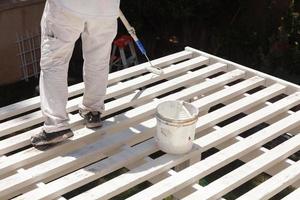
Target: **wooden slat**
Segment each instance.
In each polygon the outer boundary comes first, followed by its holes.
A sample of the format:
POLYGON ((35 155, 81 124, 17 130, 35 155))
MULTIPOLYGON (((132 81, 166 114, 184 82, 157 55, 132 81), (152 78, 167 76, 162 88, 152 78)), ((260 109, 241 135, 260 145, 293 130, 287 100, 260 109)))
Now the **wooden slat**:
POLYGON ((164 73, 162 75, 156 76, 158 75, 148 74, 144 75, 125 82, 122 82, 119 84, 108 87, 106 97, 107 98, 117 97, 118 95, 123 94, 130 91, 131 90, 144 86, 175 75, 185 72, 202 65, 208 64, 209 59, 208 59, 204 57, 197 57, 191 59, 175 65, 171 65, 171 66, 164 69, 164 73))
POLYGON ((31 163, 43 158, 48 157, 49 159, 54 155, 60 155, 59 153, 73 150, 76 148, 80 148, 85 145, 87 140, 92 141, 101 137, 101 133, 113 133, 115 129, 119 128, 128 127, 144 120, 155 113, 155 109, 158 104, 163 101, 170 100, 178 99, 185 100, 202 93, 221 86, 222 85, 237 79, 241 78, 244 74, 242 71, 238 70, 237 71, 233 71, 212 79, 214 81, 207 81, 197 85, 191 87, 174 94, 172 94, 157 101, 152 102, 126 112, 126 113, 108 119, 102 128, 98 130, 93 130, 84 128, 74 132, 74 137, 70 141, 63 144, 59 144, 45 152, 32 149, 15 154, 10 157, 7 162, 0 162, 0 174, 4 174, 12 170, 20 167, 26 164, 31 163), (74 146, 75 141, 76 145, 74 146))
POLYGON ((299 161, 272 177, 266 181, 257 186, 256 187, 245 194, 238 198, 238 200, 246 200, 258 198, 261 199, 268 199, 277 194, 277 193, 290 185, 292 185, 295 181, 300 180, 300 161, 299 161))
MULTIPOLYGON (((124 83, 108 87, 107 92, 104 99, 107 99, 121 95, 126 93, 130 91, 157 81, 162 80, 165 78, 170 77, 183 72, 208 63, 208 59, 204 57, 197 57, 181 63, 173 65, 164 69, 164 74, 162 75, 153 77, 153 75, 151 74, 144 75, 125 82, 124 83)), ((14 132, 34 125, 43 122, 43 117, 41 111, 37 111, 20 117, 0 124, 0 137, 14 132)), ((77 110, 79 101, 80 102, 83 97, 79 97, 68 102, 67 109, 70 112, 77 110)))
MULTIPOLYGON (((238 134, 243 132, 279 114, 289 109, 298 104, 299 104, 300 100, 300 93, 296 93, 294 94, 289 96, 281 100, 276 102, 273 104, 248 115, 239 120, 229 124, 221 129, 215 131, 215 134, 211 134, 203 136, 203 143, 199 144, 202 146, 206 146, 208 143, 215 144, 220 144, 231 138, 232 138, 232 134, 238 133, 238 134)), ((201 120, 199 120, 199 123, 201 123, 201 120)), ((226 109, 225 106, 224 109, 226 109)))
MULTIPOLYGON (((189 186, 178 192, 173 194, 172 196, 174 200, 182 199, 184 197, 201 188, 203 187, 198 184, 192 184, 194 185, 189 186)), ((105 199, 103 197, 99 197, 98 195, 94 195, 94 193, 98 191, 96 191, 97 186, 79 195, 74 197, 74 199, 72 197, 72 200, 76 199, 100 199, 100 198, 104 200, 105 199)), ((151 183, 154 184, 170 176, 177 174, 177 172, 171 169, 166 172, 162 173, 158 175, 153 178, 147 180, 151 183)), ((144 163, 152 161, 153 159, 149 157, 145 157, 141 162, 137 162, 129 166, 126 166, 127 169, 131 170, 135 168, 144 163)), ((120 193, 118 190, 117 193, 115 195, 111 193, 110 196, 112 197, 115 196, 120 193)), ((110 181, 109 179, 109 181, 108 181, 100 185, 106 184, 110 181)), ((226 200, 222 198, 221 198, 220 200, 226 200)), ((185 162, 190 162, 191 160, 187 161, 185 162)), ((107 197, 106 199, 111 197, 107 197)))
MULTIPOLYGON (((147 176, 149 176, 149 174, 154 173, 152 170, 149 170, 140 176, 137 176, 136 174, 135 178, 131 177, 130 174, 137 172, 142 171, 145 169, 154 169, 155 164, 146 167, 142 166, 139 168, 138 168, 133 172, 128 172, 129 176, 127 178, 126 174, 116 178, 113 182, 115 183, 111 185, 109 186, 111 187, 106 187, 102 188, 100 185, 98 190, 97 195, 100 199, 101 195, 109 194, 111 192, 120 192, 124 190, 122 189, 127 189, 127 187, 123 188, 122 187, 122 186, 117 187, 117 185, 123 184, 121 183, 126 183, 126 185, 130 183, 135 184, 137 184, 146 180, 147 180, 147 176)), ((211 145, 208 141, 206 144, 208 144, 206 146, 202 146, 202 149, 205 150, 209 149, 211 146, 215 146, 214 143, 211 143, 211 145)), ((213 136, 212 134, 212 137, 216 136, 221 134, 218 134, 223 132, 221 128, 218 132, 217 130, 213 136)), ((159 163, 155 163, 161 166, 159 167, 167 167, 159 163)), ((197 127, 198 127, 197 132, 201 127, 198 122, 197 127)), ((235 125, 239 125, 239 121, 237 121, 235 125)), ((274 107, 277 107, 277 105, 274 105, 274 107)), ((200 117, 199 121, 202 121, 200 117)), ((157 170, 160 168, 156 168, 157 170)), ((265 109, 264 111, 261 112, 265 112, 265 109)), ((206 115, 209 116, 210 114, 206 115)), ((95 193, 94 196, 96 196, 95 193)))
MULTIPOLYGON (((150 66, 149 62, 145 62, 145 63, 128 68, 110 74, 109 77, 109 84, 118 82, 123 80, 129 78, 136 76, 143 73, 148 72, 145 68, 150 66)), ((169 65, 182 61, 186 59, 189 59, 193 57, 193 52, 191 55, 191 52, 187 51, 182 51, 177 53, 176 53, 160 58, 156 59, 150 62, 156 67, 163 68, 164 68, 169 65)))
MULTIPOLYGON (((286 168, 294 164, 295 162, 289 159, 285 159, 285 160, 273 166, 265 171, 263 171, 271 176, 273 176, 275 175, 286 168)), ((240 158, 240 160, 246 163, 255 158, 271 150, 268 149, 263 147, 260 147, 248 154, 240 158)), ((231 139, 227 141, 216 147, 218 149, 223 149, 239 141, 243 140, 245 139, 239 136, 238 136, 236 137, 231 139)), ((299 185, 299 181, 295 183, 295 186, 298 187, 299 185)))
MULTIPOLYGON (((85 163, 95 161, 101 159, 101 155, 99 155, 99 152, 103 152, 107 145, 103 144, 97 144, 97 143, 85 148, 81 151, 76 152, 76 156, 71 156, 75 154, 73 153, 65 156, 64 155, 65 159, 60 158, 58 159, 51 160, 47 162, 30 170, 28 172, 30 179, 35 176, 34 180, 36 181, 51 175, 52 171, 58 172, 70 166, 75 165, 79 167, 78 162, 82 165, 85 163), (52 168, 45 168, 45 166, 52 166, 52 168), (76 159, 68 159, 71 157, 76 157, 76 159), (94 154, 88 155, 89 152, 93 152, 94 154), (93 158, 93 161, 89 160, 89 158, 93 158), (86 161, 84 163, 80 160, 86 161), (36 173, 37 170, 40 173, 36 173)), ((22 186, 26 184, 31 184, 30 180, 26 177, 14 176, 16 177, 9 177, 8 180, 3 180, 3 187, 8 188, 13 186, 14 191, 19 189, 17 182, 22 186), (7 184, 8 182, 12 183, 11 185, 7 184)), ((130 133, 125 133, 121 135, 116 137, 110 136, 104 138, 99 142, 108 141, 115 141, 111 144, 109 146, 110 149, 115 147, 116 145, 120 146, 127 138, 130 139, 130 134, 133 134, 128 131, 130 133)), ((262 80, 256 77, 251 80, 239 84, 235 86, 241 90, 245 90, 245 87, 254 87, 250 83, 254 84, 262 80), (242 87, 243 83, 245 85, 242 87)), ((230 90, 236 91, 235 87, 227 89, 229 95, 231 94, 230 90)), ((4 190, 8 191, 7 189, 4 190)), ((149 134, 144 134, 147 135, 149 134)))
MULTIPOLYGON (((149 63, 144 64, 113 73, 109 75, 109 85, 106 99, 116 98, 106 104, 106 110, 103 117, 128 108, 132 109, 103 121, 104 125, 101 129, 91 130, 83 127, 81 118, 78 114, 70 116, 71 125, 74 130, 75 136, 68 141, 57 145, 45 151, 30 148, 6 157, 1 155, 22 148, 29 144, 28 138, 39 130, 39 128, 22 133, 4 140, 0 141, 0 200, 5 199, 21 194, 17 199, 63 199, 62 195, 116 170, 123 167, 129 167, 130 171, 115 178, 87 192, 90 196, 80 195, 73 199, 105 199, 110 198, 144 181, 148 180, 156 184, 128 199, 160 199, 172 194, 175 198, 208 199, 220 197, 263 171, 275 176, 259 186, 253 192, 267 186, 267 190, 258 191, 259 195, 271 197, 289 184, 300 182, 297 177, 299 171, 291 169, 297 163, 285 158, 292 153, 299 150, 299 142, 300 134, 269 151, 260 146, 288 131, 299 132, 300 113, 288 109, 300 104, 300 87, 290 83, 191 48, 187 48, 183 52, 165 57, 153 64, 164 69, 164 74, 160 76, 147 73, 145 68, 149 63), (196 126, 197 138, 194 142, 194 148, 190 153, 183 155, 164 155, 154 160, 146 157, 158 150, 154 140, 150 138, 155 134, 155 121, 154 117, 155 109, 160 102, 175 99, 190 101, 200 109, 201 116, 196 126), (244 160, 246 164, 213 182, 204 188, 197 184, 198 179, 209 174, 231 162, 236 159, 244 160), (214 147, 222 150, 202 161, 194 160, 193 165, 179 172, 169 169, 198 156, 202 152, 214 147), (271 125, 244 139, 239 134, 264 122, 271 125), (222 127, 215 125, 240 113, 246 113, 246 116, 222 127), (267 100, 282 93, 290 95, 274 103, 267 102, 267 100), (263 84, 266 88, 250 95, 246 93, 249 89, 263 84), (186 88, 180 91, 159 99, 156 97, 182 87, 186 88), (210 107, 220 103, 226 105, 212 112, 207 113, 210 107), (202 79, 220 71, 230 72, 214 78, 202 79), (225 85, 240 78, 247 79, 232 86, 225 85), (162 80, 166 82, 144 89, 145 86, 162 80), (202 64, 209 65, 197 70, 192 70, 202 64), (19 167, 26 169, 20 173, 14 174, 19 167), (282 181, 286 173, 291 176, 286 181, 282 181), (256 75, 263 77, 252 77, 256 75), (295 175, 290 175, 289 171, 295 175)), ((39 97, 26 101, 24 105, 9 113, 11 118, 0 125, 0 137, 39 123, 43 121, 41 111, 33 112, 39 106, 39 97), (19 117, 15 116, 29 111, 33 113, 19 117)), ((80 83, 69 88, 69 97, 82 94, 84 85, 80 83)), ((78 97, 69 101, 67 106, 68 112, 77 110, 82 97, 78 97)), ((286 197, 295 197, 297 190, 286 197)), ((2 115, 3 108, 0 108, 0 122, 2 115)))
POLYGON ((231 61, 229 61, 213 55, 190 47, 186 47, 185 50, 192 52, 199 55, 200 56, 204 56, 208 58, 210 58, 210 62, 220 62, 226 64, 227 64, 232 67, 230 68, 236 69, 240 69, 246 72, 250 76, 254 75, 259 76, 260 76, 266 79, 266 85, 272 84, 275 83, 279 83, 288 87, 287 92, 289 94, 296 92, 300 92, 300 86, 296 84, 289 82, 273 76, 267 74, 238 64, 231 61))
MULTIPOLYGON (((0 108, 0 120, 2 120, 37 108, 40 106, 40 97, 35 97, 30 99, 19 102, 2 108, 0 108)), ((137 75, 146 72, 145 67, 149 65, 148 63, 144 63, 133 67, 109 74, 108 83, 109 85, 137 75)), ((192 57, 192 53, 187 51, 183 51, 177 53, 160 58, 152 61, 152 64, 158 67, 162 68, 166 66, 192 57)), ((68 88, 68 93, 69 97, 71 97, 83 93, 84 83, 79 83, 68 88)))
MULTIPOLYGON (((185 188, 181 190, 176 193, 172 194, 172 199, 176 200, 181 199, 186 196, 192 193, 193 192, 198 190, 202 188, 198 183, 196 183, 192 185, 185 188)), ((153 178, 159 178, 159 181, 155 182, 155 184, 160 181, 167 177, 172 176, 178 173, 178 172, 175 171, 171 169, 169 171, 159 175, 153 178)), ((221 198, 217 200, 225 200, 227 199, 221 198)), ((150 181, 153 179, 148 180, 150 181)), ((187 160, 186 162, 188 162, 187 160)))
MULTIPOLYGON (((87 199, 92 200, 102 200, 109 199, 115 196, 128 189, 130 189, 130 186, 126 184, 128 183, 126 182, 120 182, 119 177, 118 175, 118 177, 107 181, 98 186, 95 187, 72 198, 69 200, 83 200, 87 199), (120 185, 123 185, 122 189, 120 189, 120 185), (119 187, 114 187, 117 186, 119 187)), ((160 174, 153 178, 148 180, 150 183, 154 184, 162 180, 163 179, 173 175, 177 174, 177 172, 171 169, 170 170, 161 174, 160 174)), ((173 197, 175 197, 175 199, 181 199, 186 194, 190 191, 196 191, 203 187, 198 184, 194 184, 188 188, 183 189, 183 191, 178 193, 178 195, 173 193, 173 197)), ((125 167, 131 170, 133 169, 142 163, 149 162, 153 161, 153 159, 149 157, 147 157, 141 162, 137 162, 129 167, 125 167)), ((223 198, 219 199, 222 200, 226 200, 223 198)))
POLYGON ((89 182, 109 173, 126 165, 133 162, 138 160, 145 156, 150 154, 157 150, 154 139, 152 139, 145 142, 137 145, 131 148, 124 148, 125 150, 106 159, 92 165, 79 170, 46 185, 47 189, 44 187, 42 190, 38 189, 29 192, 15 199, 25 199, 29 198, 38 199, 51 199, 56 197, 59 193, 63 193, 70 190, 74 189, 80 185, 89 182))
MULTIPOLYGON (((129 140, 135 135, 128 130, 124 130, 121 134, 108 135, 101 140, 97 142, 90 145, 86 146, 82 149, 78 150, 62 156, 54 158, 43 163, 37 165, 33 167, 26 170, 26 173, 18 174, 13 175, 0 181, 0 198, 3 194, 5 196, 11 193, 14 195, 19 195, 18 191, 22 188, 34 183, 34 182, 43 180, 48 177, 66 170, 66 169, 75 170, 84 166, 102 159, 106 157, 106 153, 121 146, 129 140)), ((139 132, 144 132, 144 134, 147 134, 146 128, 144 128, 139 132)), ((154 132, 151 128, 149 131, 154 132)))
MULTIPOLYGON (((207 102, 212 101, 216 103, 214 104, 218 104, 231 99, 235 97, 243 94, 248 91, 250 91, 248 89, 246 90, 242 89, 248 84, 249 84, 257 82, 257 84, 261 84, 265 81, 261 77, 255 76, 254 77, 247 79, 242 82, 229 87, 227 90, 222 90, 203 97, 199 100, 194 102, 199 107, 200 111, 200 112, 204 110, 209 108, 209 106, 204 104, 204 102, 209 101, 207 102), (232 96, 230 96, 231 94, 236 92, 239 91, 238 95, 232 96), (203 103, 201 104, 202 101, 203 103), (229 96, 228 94, 229 92, 229 96)), ((281 86, 278 85, 276 93, 284 90, 285 87, 281 86)))
POLYGON ((300 188, 297 188, 297 189, 285 197, 281 199, 283 200, 298 200, 300 196, 300 188))
MULTIPOLYGON (((193 82, 194 81, 203 79, 205 77, 213 74, 223 70, 225 65, 218 63, 207 67, 188 74, 183 75, 170 80, 158 85, 153 86, 142 91, 140 95, 138 95, 139 91, 135 92, 132 94, 117 99, 106 104, 106 109, 102 116, 103 117, 123 109, 130 107, 135 107, 151 100, 155 97, 167 92, 171 91, 179 87, 181 87, 193 82)), ((29 145, 29 142, 28 138, 39 130, 39 128, 30 131, 24 134, 21 134, 14 137, 11 137, 6 140, 0 141, 0 154, 4 154, 17 148, 20 148, 26 145, 29 145)), ((250 80, 254 87, 256 85, 262 84, 263 78, 255 77, 250 80)), ((70 100, 68 106, 75 105, 78 104, 77 100, 70 100)), ((70 123, 72 127, 72 120, 70 123)))
POLYGON ((44 187, 43 191, 39 189, 33 190, 15 199, 26 199, 30 198, 37 199, 51 199, 56 197, 57 193, 61 193, 62 190, 69 191, 78 187, 78 184, 84 184, 96 179, 104 175, 112 172, 122 167, 123 166, 135 161, 141 159, 146 155, 152 154, 155 149, 155 143, 154 138, 150 140, 142 143, 131 148, 127 148, 127 149, 108 158, 100 162, 91 165, 81 169, 54 181, 47 184, 47 191, 44 187))
MULTIPOLYGON (((37 188, 41 188, 45 186, 46 184, 42 182, 40 182, 29 186, 25 189, 23 189, 21 193, 23 193, 29 190, 31 190, 37 188)), ((17 173, 24 173, 26 170, 22 168, 21 167, 18 171, 17 169, 17 173)), ((67 200, 63 197, 59 197, 54 200, 67 200)), ((5 197, 2 199, 8 199, 8 196, 7 198, 5 197)))
MULTIPOLYGON (((117 180, 116 182, 122 183, 126 183, 126 185, 129 184, 128 182, 133 180, 131 176, 129 179, 131 180, 117 180)), ((115 183, 113 188, 112 186, 111 189, 111 190, 122 191, 119 187, 116 187, 115 183)), ((107 191, 109 191, 108 188, 105 188, 104 191, 100 190, 102 191, 98 194, 102 194, 105 191, 109 192, 107 191)), ((262 93, 259 93, 255 95, 262 97, 260 98, 262 98, 264 97, 260 94, 262 93)), ((198 123, 198 127, 197 131, 201 128, 202 128, 203 124, 202 125, 201 127, 199 124, 198 123)), ((141 178, 140 180, 141 177, 136 177, 138 181, 139 179, 141 182, 141 178)), ((207 98, 208 99, 212 100, 212 97, 211 99, 209 95, 207 98)), ((208 114, 207 117, 210 118, 212 117, 208 116, 211 114, 208 114)), ((227 109, 231 111, 234 109, 227 109)), ((204 101, 206 100, 204 99, 203 98, 204 102, 206 102, 208 101, 204 101)), ((202 121, 200 117, 199 121, 202 121)), ((213 96, 218 96, 216 95, 210 95, 213 96)), ((221 117, 222 115, 221 116, 219 115, 217 116, 221 117)), ((212 102, 216 102, 215 100, 212 102)), ((250 99, 252 98, 247 98, 250 99)), ((254 97, 253 99, 255 99, 254 97)), ((202 103, 201 105, 203 105, 202 103)))
POLYGON ((134 101, 134 106, 143 105, 146 99, 147 99, 156 97, 165 93, 176 89, 180 87, 186 87, 190 84, 194 84, 199 82, 206 77, 225 70, 226 65, 219 63, 215 64, 211 65, 202 69, 195 71, 189 73, 169 80, 165 82, 155 86, 145 89, 136 91, 132 94, 125 96, 127 97, 118 98, 117 100, 110 102, 105 105, 109 111, 105 111, 105 114, 109 115, 115 112, 115 108, 113 109, 113 107, 120 109, 132 106, 134 101), (120 105, 117 108, 115 105, 115 104, 120 105))
MULTIPOLYGON (((225 149, 219 152, 214 154, 206 159, 195 164, 181 171, 176 175, 168 178, 144 190, 128 199, 146 199, 160 199, 180 190, 187 186, 192 184, 196 182, 201 178, 239 158, 255 149, 258 146, 260 146, 273 139, 294 127, 300 122, 300 111, 262 130, 240 142, 236 143, 225 149)), ((170 155, 166 155, 156 159, 157 163, 152 163, 152 165, 157 166, 158 162, 162 159, 170 160, 174 159, 170 155)), ((208 146, 212 146, 205 142, 201 142, 205 139, 201 138, 196 143, 200 149, 203 145, 208 146)))
MULTIPOLYGON (((228 88, 227 91, 229 92, 230 90, 231 89, 235 89, 233 88, 228 88)), ((236 87, 241 89, 243 88, 240 87, 236 87)), ((125 137, 126 137, 126 136, 122 136, 125 137)), ((100 145, 95 145, 98 146, 100 145)), ((247 82, 246 80, 245 82, 247 82)), ((241 82, 240 84, 242 84, 241 82)), ((77 155, 76 157, 78 157, 77 155)), ((238 86, 238 85, 237 84, 237 86, 238 86)), ((231 93, 229 93, 229 94, 230 94, 231 93)), ((127 137, 128 137, 129 136, 127 136, 127 137)), ((48 163, 48 165, 49 165, 49 164, 48 163)))
MULTIPOLYGON (((214 123, 214 119, 218 119, 219 123, 219 117, 222 116, 224 121, 225 119, 233 116, 240 113, 240 112, 245 111, 252 107, 261 103, 269 99, 274 95, 275 96, 281 93, 285 88, 285 87, 279 84, 275 84, 271 86, 252 95, 248 98, 243 98, 231 104, 228 104, 231 106, 227 106, 219 109, 208 117, 205 117, 200 120, 199 119, 199 123, 205 124, 214 123)), ((203 104, 205 102, 200 99, 194 102, 195 106, 201 108, 205 108, 203 104)), ((202 129, 208 128, 208 126, 201 125, 202 129)), ((285 104, 280 106, 280 108, 285 108, 285 104)), ((277 106, 276 108, 273 109, 277 109, 277 106)), ((280 111, 280 109, 277 110, 280 111)))
MULTIPOLYGON (((190 195, 183 199, 188 200, 195 200, 193 199, 202 200, 210 200, 214 199, 219 198, 251 179, 258 175, 275 164, 287 157, 300 150, 300 135, 298 135, 277 146, 268 152, 256 158, 236 169, 216 180, 204 188, 190 195)), ((258 199, 262 199, 258 197, 263 193, 255 193, 255 197, 258 199)), ((300 173, 300 167, 298 173, 292 174, 295 176, 300 173)), ((283 177, 287 179, 289 177, 283 177)), ((292 178, 297 179, 297 177, 292 178)), ((298 163, 298 167, 300 166, 298 163)))
MULTIPOLYGON (((116 178, 111 185, 103 188, 100 185, 97 190, 97 195, 93 193, 93 196, 99 198, 106 197, 101 195, 110 195, 115 193, 116 192, 121 192, 143 181, 147 180, 148 177, 152 175, 152 176, 157 174, 161 170, 166 168, 166 166, 161 163, 155 163, 160 167, 154 167, 157 165, 146 166, 148 167, 142 166, 133 171, 131 171, 116 178), (149 170, 143 173, 141 173, 141 176, 137 175, 138 173, 135 172, 142 172, 146 169, 150 169, 151 168, 151 170, 149 170), (135 174, 134 178, 133 176, 132 178, 131 174, 135 174)), ((201 147, 204 149, 208 149, 209 148, 205 146, 201 147)), ((198 125, 198 129, 202 127, 198 125)), ((200 120, 201 122, 201 117, 200 120)), ((215 134, 218 135, 220 134, 215 134)))

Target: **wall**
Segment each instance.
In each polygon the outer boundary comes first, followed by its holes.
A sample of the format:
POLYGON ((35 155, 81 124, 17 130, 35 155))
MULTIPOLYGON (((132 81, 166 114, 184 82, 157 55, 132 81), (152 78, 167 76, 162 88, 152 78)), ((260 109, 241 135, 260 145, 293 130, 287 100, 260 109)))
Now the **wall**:
POLYGON ((40 26, 40 21, 42 14, 44 6, 45 0, 33 0, 13 1, 8 0, 0 2, 0 85, 16 82, 20 80, 22 75, 20 67, 20 59, 18 56, 18 47, 16 42, 17 38, 17 34, 21 35, 27 31, 32 32, 30 31, 38 30, 40 26))

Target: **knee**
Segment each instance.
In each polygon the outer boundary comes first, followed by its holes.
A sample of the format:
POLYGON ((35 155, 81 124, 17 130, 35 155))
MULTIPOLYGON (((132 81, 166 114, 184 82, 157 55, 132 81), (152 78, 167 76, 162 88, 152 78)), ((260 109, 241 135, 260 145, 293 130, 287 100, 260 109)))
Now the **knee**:
POLYGON ((59 40, 56 38, 52 38, 50 39, 46 39, 43 42, 41 49, 41 57, 40 62, 41 70, 46 70, 50 69, 53 70, 58 69, 62 70, 62 65, 64 69, 66 64, 67 65, 68 65, 71 58, 73 49, 72 46, 74 45, 67 45, 55 40, 59 40))

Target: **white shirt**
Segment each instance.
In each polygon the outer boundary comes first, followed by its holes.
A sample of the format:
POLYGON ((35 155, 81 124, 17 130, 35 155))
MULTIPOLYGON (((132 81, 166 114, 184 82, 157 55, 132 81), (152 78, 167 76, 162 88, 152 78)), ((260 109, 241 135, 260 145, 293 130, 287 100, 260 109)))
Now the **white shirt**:
POLYGON ((76 13, 84 16, 97 17, 113 17, 117 18, 119 14, 119 10, 120 0, 51 0, 58 4, 67 9, 76 13))

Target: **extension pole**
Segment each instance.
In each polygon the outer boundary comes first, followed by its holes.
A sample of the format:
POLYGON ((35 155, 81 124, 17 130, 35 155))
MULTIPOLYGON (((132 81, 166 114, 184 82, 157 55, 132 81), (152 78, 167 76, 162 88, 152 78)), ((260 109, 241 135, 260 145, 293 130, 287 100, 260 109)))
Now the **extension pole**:
POLYGON ((125 17, 121 10, 119 10, 119 16, 122 22, 133 39, 138 47, 138 48, 140 51, 145 57, 150 65, 151 66, 146 67, 146 70, 157 75, 159 75, 163 73, 163 71, 161 69, 154 67, 148 57, 145 49, 143 45, 136 35, 135 30, 129 23, 125 17))

